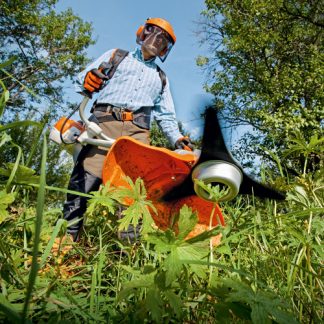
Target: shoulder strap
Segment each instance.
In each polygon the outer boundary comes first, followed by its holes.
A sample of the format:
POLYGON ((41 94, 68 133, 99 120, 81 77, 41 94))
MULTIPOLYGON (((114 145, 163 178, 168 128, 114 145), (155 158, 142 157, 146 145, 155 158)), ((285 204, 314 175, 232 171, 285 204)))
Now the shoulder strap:
POLYGON ((112 78, 118 66, 128 54, 130 52, 120 49, 116 49, 113 53, 109 61, 109 62, 111 65, 111 67, 107 75, 109 78, 110 79, 112 78))
MULTIPOLYGON (((102 72, 110 79, 112 78, 118 66, 122 61, 128 54, 130 52, 123 50, 119 49, 115 49, 112 54, 108 62, 104 62, 99 66, 99 70, 102 69, 102 72)), ((97 104, 97 101, 95 101, 90 111, 92 113, 93 113, 95 105, 97 104)))
POLYGON ((159 74, 159 76, 161 80, 162 84, 162 88, 160 94, 161 95, 162 95, 166 85, 167 80, 166 79, 166 75, 164 71, 157 65, 157 70, 159 74))

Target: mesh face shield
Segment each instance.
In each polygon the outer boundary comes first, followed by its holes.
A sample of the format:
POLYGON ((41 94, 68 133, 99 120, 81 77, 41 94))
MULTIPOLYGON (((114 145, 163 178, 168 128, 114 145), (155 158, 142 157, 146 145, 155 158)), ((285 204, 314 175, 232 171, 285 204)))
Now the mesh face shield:
POLYGON ((141 45, 153 56, 157 56, 164 62, 171 49, 173 45, 173 41, 168 33, 159 27, 151 24, 146 24, 142 32, 142 40, 141 45))

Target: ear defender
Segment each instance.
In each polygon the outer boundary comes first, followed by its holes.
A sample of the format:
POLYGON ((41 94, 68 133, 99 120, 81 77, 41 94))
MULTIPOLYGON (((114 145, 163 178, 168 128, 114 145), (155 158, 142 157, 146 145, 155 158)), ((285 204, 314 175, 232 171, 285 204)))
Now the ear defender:
POLYGON ((143 31, 144 29, 144 25, 141 25, 138 29, 136 33, 136 41, 138 44, 142 44, 141 43, 144 39, 143 31))

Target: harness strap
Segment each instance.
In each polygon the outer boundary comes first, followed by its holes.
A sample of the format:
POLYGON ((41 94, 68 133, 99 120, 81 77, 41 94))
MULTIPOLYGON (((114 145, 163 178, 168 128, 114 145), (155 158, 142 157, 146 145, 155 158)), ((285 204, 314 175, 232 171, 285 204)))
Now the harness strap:
POLYGON ((104 116, 96 116, 96 119, 100 122, 110 121, 114 120, 123 121, 132 121, 133 123, 141 128, 150 129, 150 123, 151 111, 152 107, 142 107, 135 112, 129 111, 124 108, 114 106, 107 104, 97 104, 92 107, 92 112, 104 112, 108 114, 104 116))
POLYGON ((112 56, 109 62, 111 63, 111 67, 107 75, 109 78, 110 79, 112 78, 118 66, 128 54, 129 52, 125 50, 120 49, 116 49, 112 55, 112 56))
POLYGON ((104 116, 97 116, 96 118, 98 121, 100 123, 108 121, 117 121, 115 120, 122 121, 132 121, 133 119, 133 114, 130 112, 124 112, 119 115, 117 114, 108 114, 104 116))
POLYGON ((162 95, 165 87, 166 85, 167 80, 166 79, 166 75, 164 71, 157 65, 157 70, 159 74, 160 80, 161 78, 162 85, 161 92, 160 90, 160 95, 162 95))
POLYGON ((111 105, 95 105, 93 109, 94 113, 96 111, 106 112, 111 114, 116 120, 123 121, 133 121, 134 117, 133 116, 133 112, 126 110, 123 108, 116 107, 111 105))
POLYGON ((114 121, 116 120, 114 116, 110 114, 103 116, 99 116, 95 118, 97 119, 99 123, 101 123, 109 121, 114 121))

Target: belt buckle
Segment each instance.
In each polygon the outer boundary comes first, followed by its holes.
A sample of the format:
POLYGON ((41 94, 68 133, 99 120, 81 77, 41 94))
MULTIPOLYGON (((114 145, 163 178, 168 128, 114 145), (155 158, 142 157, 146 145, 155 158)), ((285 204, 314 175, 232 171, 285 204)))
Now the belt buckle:
POLYGON ((132 121, 133 119, 133 117, 132 112, 125 111, 121 111, 123 121, 132 121))
POLYGON ((119 108, 116 107, 112 107, 114 108, 111 110, 117 120, 122 121, 132 121, 133 119, 133 115, 131 111, 126 111, 124 110, 128 108, 121 107, 119 108))

